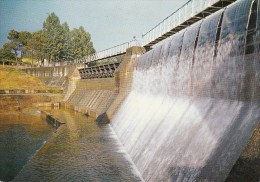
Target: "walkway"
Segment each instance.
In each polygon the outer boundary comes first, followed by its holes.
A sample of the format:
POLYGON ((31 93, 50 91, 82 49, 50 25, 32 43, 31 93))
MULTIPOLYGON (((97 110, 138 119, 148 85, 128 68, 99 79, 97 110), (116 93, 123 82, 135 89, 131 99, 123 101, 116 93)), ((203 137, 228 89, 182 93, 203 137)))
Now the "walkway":
POLYGON ((86 63, 112 57, 126 53, 126 49, 133 46, 143 46, 148 50, 154 45, 164 40, 174 34, 182 30, 219 10, 224 8, 238 0, 190 0, 170 15, 160 22, 147 32, 143 34, 141 39, 137 41, 138 40, 133 40, 124 43, 104 50, 93 54, 86 57, 80 60, 75 60, 75 62, 86 63))

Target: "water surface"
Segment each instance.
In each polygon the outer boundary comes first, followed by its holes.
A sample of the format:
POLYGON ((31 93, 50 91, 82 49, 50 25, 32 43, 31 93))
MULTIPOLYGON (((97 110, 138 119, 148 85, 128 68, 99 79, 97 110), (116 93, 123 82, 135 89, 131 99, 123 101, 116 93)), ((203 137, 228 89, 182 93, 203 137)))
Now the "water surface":
POLYGON ((51 113, 56 117, 66 123, 66 124, 60 126, 57 130, 41 149, 37 153, 34 157, 23 169, 15 179, 14 181, 96 181, 140 181, 140 179, 137 172, 125 153, 112 129, 109 125, 97 125, 94 120, 74 111, 58 110, 52 110, 51 113))
POLYGON ((46 123, 45 117, 40 114, 40 111, 32 110, 26 110, 21 112, 14 112, 10 111, 6 113, 1 113, 0 116, 0 180, 4 181, 8 181, 12 180, 27 162, 44 143, 48 138, 51 134, 53 130, 51 126, 46 123))

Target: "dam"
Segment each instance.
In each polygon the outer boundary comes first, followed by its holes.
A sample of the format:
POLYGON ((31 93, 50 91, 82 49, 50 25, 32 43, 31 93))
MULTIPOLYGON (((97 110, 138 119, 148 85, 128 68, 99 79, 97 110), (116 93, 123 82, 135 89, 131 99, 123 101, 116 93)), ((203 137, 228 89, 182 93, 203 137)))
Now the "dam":
MULTIPOLYGON (((205 17, 195 21, 180 30, 158 42, 160 37, 143 46, 133 46, 125 50, 124 61, 94 66, 78 65, 61 67, 25 68, 25 72, 39 78, 47 85, 63 87, 62 99, 55 101, 61 109, 47 109, 52 115, 65 123, 59 127, 33 157, 24 166, 13 181, 75 181, 147 181, 151 182, 164 181, 182 182, 199 181, 227 182, 240 181, 260 181, 260 175, 260 154, 260 58, 260 0, 238 0, 231 1, 222 8, 218 8, 205 17)), ((39 108, 49 103, 42 101, 34 104, 39 108)), ((104 59, 93 55, 89 61, 104 59)), ((116 52, 114 56, 118 56, 124 54, 116 52)), ((107 59, 112 58, 110 53, 107 59)))
POLYGON ((247 142, 260 116, 259 103, 259 62, 257 50, 259 45, 259 38, 257 34, 248 34, 254 30, 243 31, 252 27, 256 28, 256 11, 250 7, 256 8, 256 2, 252 6, 251 1, 239 1, 223 11, 218 12, 176 34, 162 44, 141 56, 137 60, 137 64, 133 77, 133 84, 130 92, 115 116, 112 120, 111 124, 133 161, 146 181, 224 181, 243 148, 247 142))

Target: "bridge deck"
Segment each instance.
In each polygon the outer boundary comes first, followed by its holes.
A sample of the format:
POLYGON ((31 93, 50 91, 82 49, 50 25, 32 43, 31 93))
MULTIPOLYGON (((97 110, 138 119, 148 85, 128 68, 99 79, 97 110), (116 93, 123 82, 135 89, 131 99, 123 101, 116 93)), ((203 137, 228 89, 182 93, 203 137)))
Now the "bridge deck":
MULTIPOLYGON (((208 16, 229 5, 238 0, 222 0, 217 2, 211 6, 191 17, 179 25, 173 28, 169 31, 160 36, 159 36, 152 41, 143 46, 148 49, 152 46, 163 40, 180 31, 195 23, 208 16)), ((158 24, 157 28, 159 26, 158 24)), ((154 29, 156 28, 155 26, 154 29)))
MULTIPOLYGON (((229 5, 238 0, 190 0, 180 8, 169 16, 159 23, 149 31, 142 36, 141 45, 147 49, 161 41, 180 31, 197 22, 204 18, 229 5)), ((138 45, 137 44, 136 40, 132 40, 132 41, 124 43, 102 51, 96 53, 92 55, 87 56, 81 60, 77 60, 77 62, 81 62, 86 63, 100 60, 120 55, 125 53, 127 48, 138 45)))

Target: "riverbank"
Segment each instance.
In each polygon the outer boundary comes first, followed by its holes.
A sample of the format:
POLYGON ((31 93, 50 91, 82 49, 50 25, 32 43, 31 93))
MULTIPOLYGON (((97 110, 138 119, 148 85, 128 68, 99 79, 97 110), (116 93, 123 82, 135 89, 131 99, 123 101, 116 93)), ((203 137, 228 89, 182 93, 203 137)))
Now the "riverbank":
POLYGON ((29 108, 31 107, 40 105, 44 103, 48 103, 49 106, 54 106, 54 105, 62 100, 62 95, 60 94, 46 94, 43 93, 39 94, 16 94, 12 95, 12 94, 7 95, 3 94, 0 94, 0 113, 4 113, 7 111, 13 110, 14 111, 19 111, 25 108, 29 108))
POLYGON ((0 66, 0 90, 26 90, 30 92, 31 91, 37 90, 41 90, 46 92, 59 93, 62 91, 62 88, 56 87, 49 87, 44 84, 41 80, 26 73, 20 69, 10 66, 0 66))
POLYGON ((44 84, 40 79, 30 75, 26 73, 20 69, 16 67, 10 66, 0 66, 0 114, 10 110, 19 111, 25 108, 31 107, 38 103, 49 103, 49 105, 62 101, 62 96, 63 88, 59 87, 51 87, 44 84))

